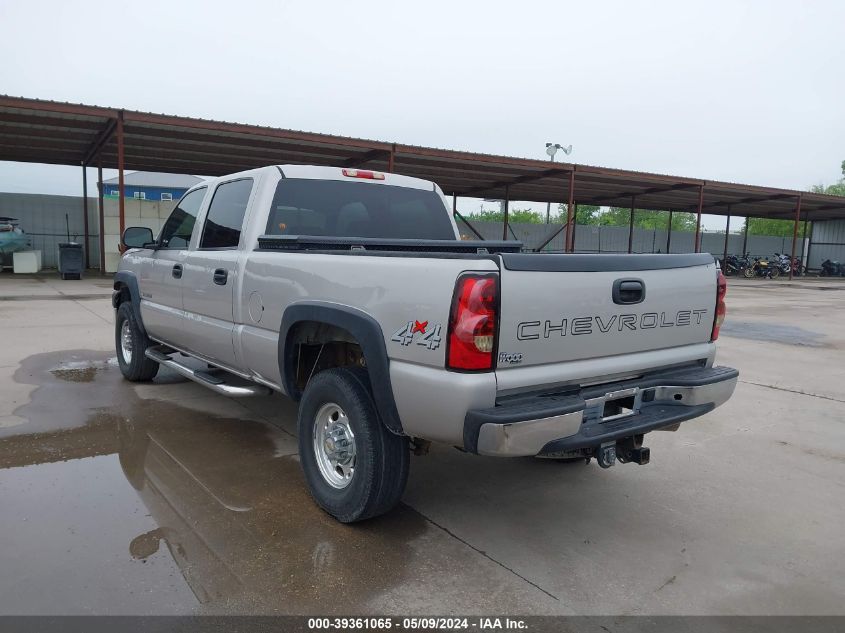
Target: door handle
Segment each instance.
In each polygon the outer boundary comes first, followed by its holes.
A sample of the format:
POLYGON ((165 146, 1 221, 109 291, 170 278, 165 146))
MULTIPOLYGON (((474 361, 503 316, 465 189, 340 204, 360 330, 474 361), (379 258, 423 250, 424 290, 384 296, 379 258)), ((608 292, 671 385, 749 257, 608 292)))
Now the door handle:
POLYGON ((219 268, 214 271, 213 280, 215 284, 220 285, 226 285, 228 277, 228 270, 221 268, 219 268))
POLYGON ((181 264, 175 264, 172 269, 172 276, 177 279, 180 279, 182 276, 183 268, 181 264))
POLYGON ((645 297, 645 286, 643 281, 639 279, 619 279, 614 282, 612 292, 612 296, 614 303, 621 305, 628 305, 641 303, 645 297))

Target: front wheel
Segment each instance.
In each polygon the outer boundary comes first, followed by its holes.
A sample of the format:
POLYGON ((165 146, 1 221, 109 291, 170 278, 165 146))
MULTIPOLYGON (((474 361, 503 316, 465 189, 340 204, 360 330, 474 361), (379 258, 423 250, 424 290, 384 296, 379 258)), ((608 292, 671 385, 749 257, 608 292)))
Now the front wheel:
POLYGON ((351 523, 386 513, 398 503, 407 482, 410 454, 407 438, 390 433, 379 419, 371 394, 367 371, 361 368, 341 367, 321 371, 308 382, 299 407, 298 438, 300 461, 310 492, 318 505, 342 523, 351 523))
POLYGON ((146 357, 145 352, 153 343, 140 329, 131 306, 128 302, 122 302, 118 308, 116 315, 116 328, 115 335, 116 351, 119 368, 126 379, 133 382, 151 381, 157 374, 159 367, 157 362, 146 357))
POLYGON ((743 269, 743 276, 746 278, 750 279, 754 277, 755 276, 755 272, 753 268, 751 267, 747 267, 743 269))
POLYGON ((772 267, 770 270, 770 278, 775 279, 779 277, 781 272, 779 268, 777 267, 772 267))

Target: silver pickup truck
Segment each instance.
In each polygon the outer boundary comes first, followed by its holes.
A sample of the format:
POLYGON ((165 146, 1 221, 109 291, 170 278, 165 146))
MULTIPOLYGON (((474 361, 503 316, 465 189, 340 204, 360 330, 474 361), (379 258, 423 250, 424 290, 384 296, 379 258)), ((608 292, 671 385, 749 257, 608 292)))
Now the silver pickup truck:
POLYGON ((732 396, 738 373, 732 368, 714 366, 715 344, 725 312, 725 281, 709 254, 601 255, 523 253, 519 242, 463 241, 438 185, 424 180, 357 169, 285 165, 252 170, 204 182, 185 193, 155 239, 149 228, 129 227, 121 238, 125 253, 114 281, 117 359, 128 381, 152 380, 162 365, 229 397, 279 392, 299 401, 298 434, 301 466, 315 502, 340 521, 353 522, 384 513, 398 503, 406 483, 411 451, 422 455, 433 441, 481 455, 597 460, 600 465, 649 462, 643 434, 707 414, 732 396))

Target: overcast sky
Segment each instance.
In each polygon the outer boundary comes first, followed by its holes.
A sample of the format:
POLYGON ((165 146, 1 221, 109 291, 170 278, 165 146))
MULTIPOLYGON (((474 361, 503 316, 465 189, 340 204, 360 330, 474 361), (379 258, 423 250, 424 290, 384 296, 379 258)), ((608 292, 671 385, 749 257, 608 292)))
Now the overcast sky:
MULTIPOLYGON (((547 141, 574 145, 573 162, 798 189, 838 180, 845 153, 845 2, 647 2, 438 2, 285 2, 141 1, 132 3, 68 1, 49 2, 0 0, 0 93, 266 125, 430 146, 541 158, 547 141)), ((80 189, 78 169, 0 163, 0 190, 78 195, 80 189)))

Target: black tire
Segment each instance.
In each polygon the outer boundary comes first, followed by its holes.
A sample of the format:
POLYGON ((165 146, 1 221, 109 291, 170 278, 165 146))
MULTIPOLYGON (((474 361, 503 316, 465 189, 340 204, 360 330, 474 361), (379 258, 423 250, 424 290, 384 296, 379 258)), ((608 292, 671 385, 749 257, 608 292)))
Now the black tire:
POLYGON ((154 343, 140 330, 129 302, 124 302, 119 305, 116 315, 115 340, 117 359, 121 372, 126 379, 133 382, 140 382, 152 380, 157 374, 159 367, 157 362, 146 357, 144 351, 154 343), (122 346, 122 332, 125 323, 127 325, 131 348, 130 356, 128 357, 122 346))
POLYGON ((391 434, 380 420, 372 398, 368 374, 365 369, 354 367, 341 367, 321 371, 307 383, 299 408, 298 437, 300 462, 312 497, 321 508, 341 522, 350 523, 374 517, 388 512, 398 503, 404 491, 409 471, 410 452, 407 437, 391 434), (345 415, 345 422, 351 429, 355 454, 351 476, 342 488, 333 486, 322 472, 318 460, 325 464, 317 453, 315 442, 315 430, 318 413, 335 404, 345 415))

